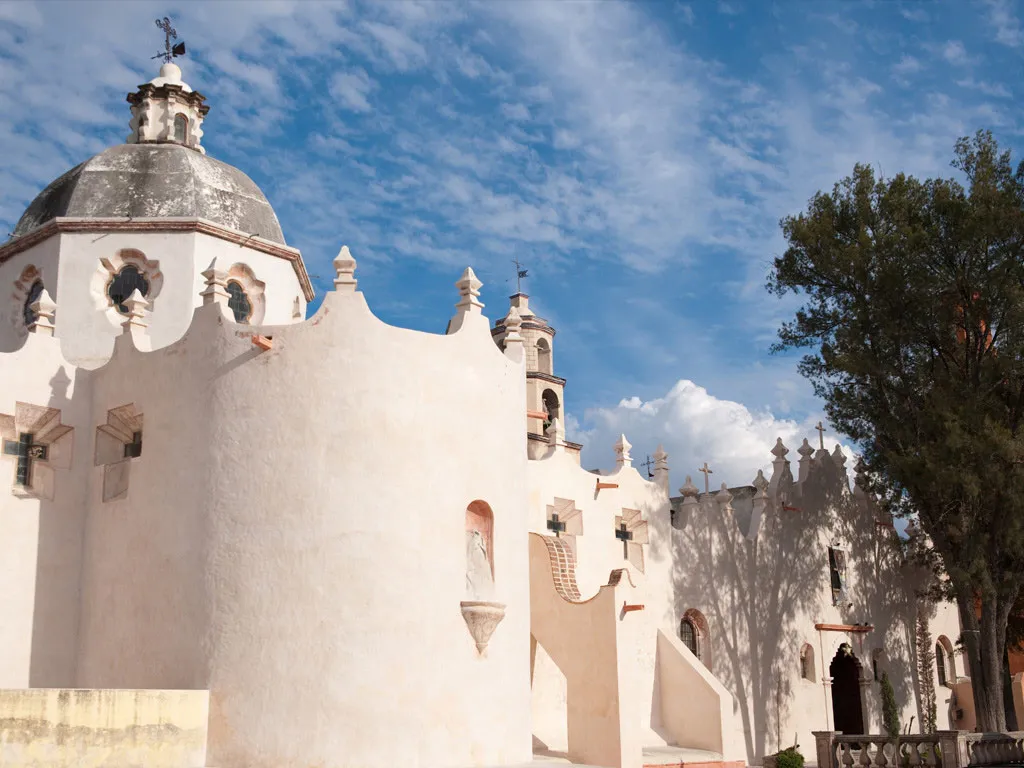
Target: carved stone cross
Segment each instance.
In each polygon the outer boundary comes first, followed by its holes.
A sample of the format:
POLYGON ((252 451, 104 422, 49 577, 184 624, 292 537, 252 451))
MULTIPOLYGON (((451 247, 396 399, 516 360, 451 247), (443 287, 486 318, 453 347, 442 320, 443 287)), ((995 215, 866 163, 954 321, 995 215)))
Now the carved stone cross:
POLYGON ((823 435, 826 430, 825 429, 821 421, 819 421, 815 428, 819 433, 819 445, 820 449, 824 449, 823 440, 823 435))
POLYGON ((706 460, 703 467, 699 468, 700 472, 704 473, 705 479, 705 494, 709 493, 709 475, 713 473, 713 470, 710 469, 706 460))

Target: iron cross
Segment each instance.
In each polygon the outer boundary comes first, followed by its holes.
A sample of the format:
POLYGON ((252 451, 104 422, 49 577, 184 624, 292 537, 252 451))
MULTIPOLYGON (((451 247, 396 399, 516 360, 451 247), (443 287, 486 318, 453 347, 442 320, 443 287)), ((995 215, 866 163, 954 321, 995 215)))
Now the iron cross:
POLYGON ((819 421, 815 428, 819 433, 819 445, 820 449, 824 449, 823 440, 823 435, 826 430, 825 429, 821 421, 819 421))
POLYGON ((522 264, 515 257, 512 261, 516 267, 517 275, 517 293, 521 292, 521 280, 528 277, 528 270, 522 268, 522 264))
POLYGON ((165 34, 165 52, 158 54, 158 56, 163 58, 165 62, 171 62, 173 57, 172 39, 177 39, 177 32, 172 26, 168 16, 161 19, 157 19, 155 23, 157 27, 161 29, 165 34))
POLYGON ((20 433, 18 441, 3 440, 3 454, 17 457, 16 484, 25 487, 31 487, 32 466, 35 460, 47 461, 48 455, 47 446, 34 443, 34 436, 30 433, 20 433))
POLYGON ((648 454, 645 461, 639 465, 648 469, 648 479, 653 478, 653 473, 651 472, 651 468, 655 463, 648 454))
POLYGON ((709 493, 709 475, 713 473, 713 470, 710 469, 706 460, 703 467, 699 468, 700 472, 704 473, 705 479, 705 494, 709 493))

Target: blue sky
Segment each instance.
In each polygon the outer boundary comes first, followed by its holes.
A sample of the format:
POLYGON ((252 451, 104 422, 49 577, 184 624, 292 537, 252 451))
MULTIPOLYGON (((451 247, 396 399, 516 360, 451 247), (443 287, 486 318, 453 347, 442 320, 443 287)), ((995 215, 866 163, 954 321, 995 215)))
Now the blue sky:
POLYGON ((332 279, 331 261, 345 243, 359 262, 357 276, 373 310, 388 323, 442 333, 457 297, 453 283, 468 264, 482 280, 486 315, 503 315, 514 284, 513 257, 527 264, 532 304, 556 326, 555 371, 566 378, 570 434, 586 442, 585 464, 609 465, 616 434, 625 431, 641 459, 663 441, 678 480, 706 459, 719 468, 714 479, 743 484, 768 462, 776 435, 794 450, 822 413, 791 357, 768 354, 776 327, 795 306, 768 295, 762 287, 772 258, 784 249, 777 221, 865 161, 887 174, 947 175, 955 138, 988 127, 1014 151, 1021 145, 1020 85, 1024 50, 1024 8, 1012 0, 787 2, 533 2, 289 2, 0 3, 0 219, 9 229, 46 182, 127 135, 126 92, 155 75, 161 37, 152 20, 170 14, 190 53, 180 62, 187 81, 210 99, 203 143, 211 155, 246 170, 273 202, 289 243, 301 249, 321 297, 332 279))

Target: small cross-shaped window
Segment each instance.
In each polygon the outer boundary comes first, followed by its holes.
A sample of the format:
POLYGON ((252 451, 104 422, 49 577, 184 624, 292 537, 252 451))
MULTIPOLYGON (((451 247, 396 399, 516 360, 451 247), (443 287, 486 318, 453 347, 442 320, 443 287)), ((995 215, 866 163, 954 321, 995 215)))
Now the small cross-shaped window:
POLYGON ((560 520, 558 513, 552 513, 551 518, 547 520, 547 528, 555 532, 556 536, 566 531, 566 523, 560 520))
POLYGON ((624 557, 628 558, 628 550, 629 542, 634 538, 632 531, 628 530, 626 523, 623 521, 615 531, 615 537, 623 542, 624 552, 624 557))
POLYGON ((4 454, 17 457, 16 484, 25 487, 31 487, 32 467, 34 460, 47 460, 48 456, 47 446, 34 443, 34 436, 30 433, 20 433, 18 441, 3 440, 3 450, 4 454))
POLYGON ((136 458, 141 455, 142 447, 142 432, 140 431, 133 432, 132 441, 124 445, 124 458, 136 458))

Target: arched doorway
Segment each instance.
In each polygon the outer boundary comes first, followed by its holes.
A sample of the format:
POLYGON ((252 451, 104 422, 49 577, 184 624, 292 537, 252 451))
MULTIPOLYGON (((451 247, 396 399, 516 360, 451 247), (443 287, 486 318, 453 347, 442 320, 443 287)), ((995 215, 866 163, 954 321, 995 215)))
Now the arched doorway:
POLYGON ((832 680, 833 729, 848 735, 859 735, 865 733, 864 728, 860 680, 860 662, 853 653, 851 646, 845 642, 839 648, 830 665, 829 671, 832 680))

